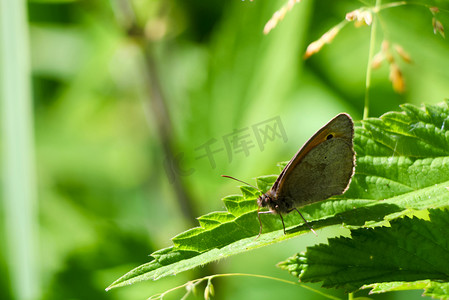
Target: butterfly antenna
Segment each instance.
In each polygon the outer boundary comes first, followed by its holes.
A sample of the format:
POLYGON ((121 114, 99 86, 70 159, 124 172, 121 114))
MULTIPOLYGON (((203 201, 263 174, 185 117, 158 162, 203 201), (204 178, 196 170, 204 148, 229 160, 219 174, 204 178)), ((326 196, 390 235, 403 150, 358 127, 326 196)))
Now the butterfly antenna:
POLYGON ((299 214, 303 219, 304 220, 306 224, 313 233, 317 236, 318 236, 314 229, 313 229, 307 221, 300 212, 297 208, 294 208, 299 214))
POLYGON ((231 176, 225 175, 220 175, 223 177, 235 180, 236 181, 243 183, 252 187, 256 189, 262 193, 264 193, 261 190, 253 185, 243 181, 231 176))

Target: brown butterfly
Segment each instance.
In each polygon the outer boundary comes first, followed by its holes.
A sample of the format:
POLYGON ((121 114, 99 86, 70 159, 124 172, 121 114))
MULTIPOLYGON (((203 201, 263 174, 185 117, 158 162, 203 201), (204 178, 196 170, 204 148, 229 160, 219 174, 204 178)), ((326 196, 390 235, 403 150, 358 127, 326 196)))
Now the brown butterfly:
MULTIPOLYGON (((282 214, 287 214, 294 210, 298 212, 310 229, 316 234, 297 208, 316 202, 322 201, 332 196, 342 194, 348 189, 355 167, 355 153, 353 147, 354 124, 350 116, 343 112, 331 120, 319 130, 306 142, 285 167, 269 191, 258 197, 258 217, 260 225, 259 237, 262 231, 261 213, 274 213, 280 215, 285 235, 285 226, 282 214), (260 212, 260 207, 268 207, 270 211, 260 212)), ((248 184, 233 177, 224 175, 222 176, 248 184)))

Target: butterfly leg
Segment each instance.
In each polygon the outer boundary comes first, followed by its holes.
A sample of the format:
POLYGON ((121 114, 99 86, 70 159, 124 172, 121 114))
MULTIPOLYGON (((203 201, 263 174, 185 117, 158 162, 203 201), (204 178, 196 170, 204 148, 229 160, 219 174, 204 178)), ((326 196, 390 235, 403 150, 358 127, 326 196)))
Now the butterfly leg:
POLYGON ((300 212, 297 208, 293 208, 292 210, 296 210, 305 222, 306 224, 313 233, 317 236, 317 233, 315 231, 310 225, 300 212))
MULTIPOLYGON (((274 212, 270 211, 266 211, 260 212, 258 209, 258 216, 260 227, 259 233, 257 237, 256 236, 256 240, 258 239, 262 232, 262 224, 260 216, 262 214, 268 214, 268 213, 272 214, 274 212)), ((283 226, 284 234, 286 234, 285 226, 283 218, 281 214, 278 215, 280 216, 283 226)))
MULTIPOLYGON (((257 237, 256 236, 256 240, 258 239, 262 232, 262 224, 260 216, 260 214, 269 213, 273 213, 270 211, 264 211, 262 212, 258 211, 258 216, 260 227, 259 233, 257 237)), ((286 233, 285 224, 283 218, 281 214, 279 214, 280 217, 283 225, 283 229, 285 235, 286 233)), ((308 225, 307 221, 303 218, 311 230, 312 231, 316 234, 314 230, 308 225)))
POLYGON ((286 231, 284 222, 283 218, 281 214, 279 214, 280 217, 283 225, 283 229, 284 235, 286 235, 286 231))
POLYGON ((260 216, 260 210, 259 212, 260 207, 258 207, 257 214, 260 226, 259 233, 257 237, 256 236, 256 240, 259 238, 262 232, 262 224, 260 216))
POLYGON ((256 241, 259 238, 262 232, 262 224, 260 216, 262 214, 273 213, 270 211, 266 211, 260 212, 259 209, 260 209, 259 207, 257 213, 260 226, 260 228, 258 236, 256 237, 256 241))

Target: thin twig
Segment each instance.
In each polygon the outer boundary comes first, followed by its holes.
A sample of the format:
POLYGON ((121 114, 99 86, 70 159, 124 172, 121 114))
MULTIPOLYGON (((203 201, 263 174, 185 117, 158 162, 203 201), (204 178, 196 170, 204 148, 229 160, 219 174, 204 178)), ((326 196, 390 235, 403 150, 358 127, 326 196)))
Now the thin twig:
MULTIPOLYGON (((211 281, 213 279, 221 277, 240 276, 268 279, 288 284, 302 287, 316 293, 329 299, 340 300, 340 298, 322 292, 299 282, 295 282, 279 278, 263 275, 256 274, 238 273, 227 273, 223 274, 217 274, 208 276, 190 281, 184 284, 168 290, 162 293, 156 294, 150 297, 149 299, 162 299, 166 295, 176 290, 189 286, 193 287, 205 280, 211 281)), ((190 294, 190 289, 186 292, 190 294)))

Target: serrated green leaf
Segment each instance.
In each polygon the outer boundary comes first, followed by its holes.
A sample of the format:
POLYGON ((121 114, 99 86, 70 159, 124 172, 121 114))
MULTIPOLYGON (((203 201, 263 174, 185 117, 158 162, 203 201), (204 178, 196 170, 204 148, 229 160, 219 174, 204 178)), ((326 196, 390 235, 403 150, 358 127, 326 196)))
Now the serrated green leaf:
POLYGON ((413 290, 423 289, 424 291, 423 295, 428 296, 439 299, 449 299, 449 283, 431 281, 429 280, 421 280, 423 281, 407 282, 390 282, 373 284, 365 286, 362 288, 371 289, 370 294, 382 293, 394 291, 413 290))
MULTIPOLYGON (((329 239, 328 245, 322 244, 308 248, 306 253, 298 254, 279 264, 280 267, 299 277, 302 282, 323 282, 323 287, 330 287, 343 288, 348 292, 352 292, 367 284, 374 283, 401 281, 435 280, 449 282, 449 237, 446 232, 449 224, 449 210, 430 210, 430 221, 414 218, 406 218, 393 220, 390 227, 364 228, 351 231, 352 238, 337 238, 329 239)), ((393 285, 388 289, 399 288, 393 285)), ((380 288, 386 289, 385 285, 380 288)), ((400 285, 404 288, 404 284, 400 285)))
POLYGON ((209 230, 214 228, 224 223, 232 221, 235 219, 235 216, 227 212, 214 212, 207 214, 197 218, 200 224, 200 227, 205 228, 203 229, 209 230))
MULTIPOLYGON (((315 228, 342 223, 353 228, 363 226, 368 227, 379 226, 385 219, 390 220, 402 216, 405 212, 447 206, 449 194, 449 130, 449 116, 448 101, 437 106, 426 106, 423 110, 407 104, 402 107, 402 112, 387 113, 380 118, 359 122, 355 129, 354 148, 357 154, 357 162, 356 171, 349 189, 344 195, 300 208, 301 212, 315 228)), ((174 246, 151 254, 153 260, 129 272, 109 286, 108 289, 144 280, 155 279, 175 274, 218 259, 291 238, 308 231, 300 217, 294 213, 284 216, 288 234, 284 236, 282 230, 282 224, 278 216, 269 214, 262 214, 263 232, 259 239, 255 240, 259 230, 256 199, 260 192, 249 186, 241 188, 243 196, 229 196, 222 199, 228 212, 212 213, 199 218, 200 227, 192 229, 173 238, 174 246)), ((257 177, 257 185, 260 190, 267 191, 276 179, 276 175, 257 177)))
POLYGON ((260 190, 265 191, 269 190, 269 188, 273 185, 276 180, 278 176, 276 175, 270 175, 266 176, 263 176, 256 178, 257 185, 260 190))
POLYGON ((428 287, 431 283, 431 281, 429 280, 421 280, 423 281, 405 282, 400 281, 392 282, 388 282, 372 284, 363 286, 362 288, 365 289, 371 289, 370 294, 376 294, 394 291, 413 290, 424 289, 428 287))
POLYGON ((433 298, 444 299, 449 299, 449 283, 431 282, 429 286, 427 287, 426 288, 424 294, 425 296, 429 296, 433 298))
POLYGON ((256 189, 250 186, 241 186, 240 189, 245 200, 252 200, 257 199, 257 198, 260 194, 260 192, 256 189))

